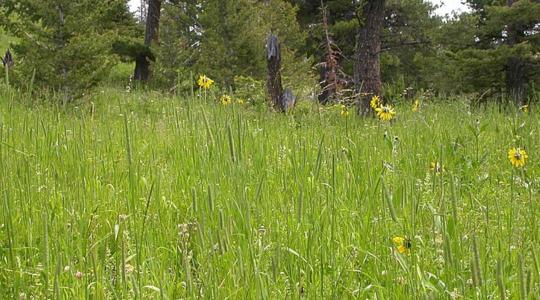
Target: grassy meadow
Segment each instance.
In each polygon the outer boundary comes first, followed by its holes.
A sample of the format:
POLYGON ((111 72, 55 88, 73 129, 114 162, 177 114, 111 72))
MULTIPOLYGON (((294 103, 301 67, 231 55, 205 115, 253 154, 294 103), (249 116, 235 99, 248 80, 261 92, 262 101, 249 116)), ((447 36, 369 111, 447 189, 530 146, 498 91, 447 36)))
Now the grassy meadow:
POLYGON ((0 102, 0 299, 195 299, 346 299, 350 298, 373 299, 534 299, 540 295, 539 177, 540 115, 534 109, 527 113, 500 110, 496 105, 471 109, 466 98, 425 100, 418 112, 412 112, 410 102, 396 105, 396 118, 390 122, 342 115, 339 109, 302 103, 294 112, 284 115, 242 104, 220 105, 216 97, 176 97, 150 93, 105 89, 87 97, 87 104, 62 106, 32 102, 3 85, 0 102), (525 148, 530 157, 524 168, 514 168, 506 155, 511 147, 525 148), (394 237, 409 238, 408 250, 400 254, 394 237))

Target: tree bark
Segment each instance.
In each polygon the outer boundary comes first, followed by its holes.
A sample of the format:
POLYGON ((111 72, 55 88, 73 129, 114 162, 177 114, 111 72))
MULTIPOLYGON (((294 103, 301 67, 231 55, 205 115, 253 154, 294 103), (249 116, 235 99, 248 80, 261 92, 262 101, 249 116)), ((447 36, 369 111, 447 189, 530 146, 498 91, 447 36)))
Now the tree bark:
MULTIPOLYGON (((526 85, 525 68, 525 63, 523 59, 518 56, 513 56, 508 59, 506 67, 506 72, 505 76, 506 82, 507 96, 515 101, 515 104, 519 107, 525 104, 526 85)), ((514 24, 508 24, 507 31, 507 43, 509 47, 515 46, 518 42, 518 34, 515 28, 514 24)), ((508 7, 512 6, 514 2, 513 0, 507 0, 506 2, 508 7)))
MULTIPOLYGON (((161 8, 162 0, 149 0, 146 20, 145 33, 145 46, 150 47, 154 43, 158 44, 159 40, 159 25, 161 12, 161 8)), ((148 57, 147 53, 142 53, 144 54, 139 54, 136 58, 136 64, 134 74, 134 79, 137 80, 146 81, 150 78, 151 74, 150 69, 150 63, 151 59, 148 57)))
POLYGON ((277 110, 284 111, 285 109, 282 103, 281 98, 283 94, 283 88, 281 78, 281 60, 280 45, 276 36, 271 33, 267 40, 266 48, 267 70, 268 68, 267 81, 267 88, 271 106, 277 110))
POLYGON ((358 95, 358 112, 363 115, 367 115, 371 112, 370 105, 370 98, 376 95, 380 97, 381 91, 380 59, 381 43, 381 35, 383 27, 385 0, 366 0, 359 18, 361 24, 358 30, 356 45, 356 56, 354 72, 355 89, 358 95))

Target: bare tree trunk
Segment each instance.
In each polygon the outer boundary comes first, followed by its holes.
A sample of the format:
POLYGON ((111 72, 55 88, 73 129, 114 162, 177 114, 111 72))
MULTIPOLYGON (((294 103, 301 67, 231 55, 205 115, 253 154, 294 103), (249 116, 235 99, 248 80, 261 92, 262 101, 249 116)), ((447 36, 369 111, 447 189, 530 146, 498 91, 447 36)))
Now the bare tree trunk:
POLYGON ((266 50, 267 56, 267 66, 268 70, 267 79, 267 88, 270 99, 271 106, 280 111, 284 111, 284 108, 282 104, 281 98, 283 94, 283 88, 281 78, 281 62, 280 45, 276 36, 271 33, 267 40, 266 50))
MULTIPOLYGON (((506 67, 506 84, 507 94, 509 98, 514 100, 516 105, 519 107, 525 104, 526 81, 525 74, 525 63, 522 58, 515 56, 508 59, 506 67)), ((507 44, 512 48, 517 42, 517 33, 514 24, 508 24, 507 31, 507 44)), ((507 0, 506 2, 508 7, 512 7, 514 0, 507 0)))
POLYGON ((335 99, 338 91, 338 84, 337 71, 338 65, 335 51, 332 46, 332 41, 330 36, 327 13, 327 10, 324 4, 323 0, 321 0, 321 7, 323 22, 323 26, 325 37, 324 44, 325 52, 324 61, 320 65, 320 83, 322 91, 318 98, 321 104, 326 104, 335 99))
POLYGON ((380 58, 381 44, 381 34, 383 26, 385 0, 367 0, 364 5, 361 16, 359 16, 361 26, 358 29, 356 45, 356 58, 354 70, 355 91, 359 94, 358 101, 358 112, 363 115, 370 114, 370 100, 372 96, 376 95, 380 96, 381 92, 380 58))
POLYGON ((8 48, 3 58, 2 59, 3 66, 8 70, 12 68, 14 65, 14 61, 13 57, 9 48, 8 48))
MULTIPOLYGON (((162 0, 149 0, 148 8, 147 13, 145 31, 145 44, 148 48, 154 43, 158 44, 159 38, 159 26, 162 0)), ((134 79, 136 80, 147 81, 150 77, 150 57, 147 56, 147 53, 141 53, 136 58, 136 64, 134 74, 134 79)))

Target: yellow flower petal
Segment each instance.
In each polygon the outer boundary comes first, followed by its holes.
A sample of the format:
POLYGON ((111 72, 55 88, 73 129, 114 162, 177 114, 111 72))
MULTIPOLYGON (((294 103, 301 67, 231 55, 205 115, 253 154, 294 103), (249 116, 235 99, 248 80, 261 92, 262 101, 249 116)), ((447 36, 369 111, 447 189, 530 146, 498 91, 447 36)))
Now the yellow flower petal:
POLYGON ((397 237, 395 237, 391 240, 397 245, 402 245, 404 243, 405 239, 406 238, 395 236, 397 237))
POLYGON ((418 112, 420 108, 420 102, 417 98, 414 103, 412 109, 413 112, 418 112))
POLYGON ((371 98, 370 105, 373 109, 375 109, 380 106, 380 100, 379 96, 375 95, 371 98))
POLYGON ((408 252, 408 249, 403 245, 400 246, 399 245, 397 249, 399 253, 403 254, 408 252))
POLYGON ((409 238, 396 236, 392 238, 392 241, 395 243, 397 251, 402 254, 406 254, 409 253, 411 246, 411 241, 408 239, 409 238))

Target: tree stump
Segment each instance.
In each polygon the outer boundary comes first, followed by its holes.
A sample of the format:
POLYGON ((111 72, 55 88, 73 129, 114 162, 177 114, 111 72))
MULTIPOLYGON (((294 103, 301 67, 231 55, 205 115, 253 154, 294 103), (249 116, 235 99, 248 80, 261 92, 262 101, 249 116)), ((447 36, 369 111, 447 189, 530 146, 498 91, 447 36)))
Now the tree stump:
POLYGON ((266 47, 266 54, 268 74, 267 75, 267 89, 270 100, 270 105, 275 109, 284 112, 286 109, 282 99, 283 92, 283 88, 281 78, 281 60, 280 45, 277 36, 270 34, 267 40, 266 47))
POLYGON ((287 88, 284 92, 281 98, 281 104, 283 107, 283 111, 288 111, 294 107, 296 100, 296 98, 293 93, 292 90, 287 88))
POLYGON ((8 48, 3 58, 2 59, 3 66, 9 70, 10 69, 14 66, 14 62, 13 57, 9 49, 8 48))

